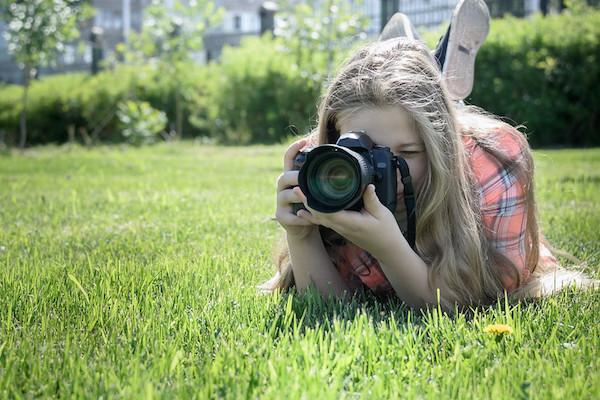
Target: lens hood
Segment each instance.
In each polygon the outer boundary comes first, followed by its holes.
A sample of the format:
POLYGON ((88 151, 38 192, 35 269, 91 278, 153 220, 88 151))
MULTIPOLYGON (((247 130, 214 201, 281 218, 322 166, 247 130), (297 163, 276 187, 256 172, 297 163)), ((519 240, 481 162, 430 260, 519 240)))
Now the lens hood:
POLYGON ((320 212, 331 213, 347 209, 360 210, 362 206, 362 195, 368 184, 373 182, 374 171, 371 163, 361 154, 346 147, 332 144, 323 144, 306 153, 306 159, 299 173, 298 182, 300 187, 307 198, 308 206, 320 212))

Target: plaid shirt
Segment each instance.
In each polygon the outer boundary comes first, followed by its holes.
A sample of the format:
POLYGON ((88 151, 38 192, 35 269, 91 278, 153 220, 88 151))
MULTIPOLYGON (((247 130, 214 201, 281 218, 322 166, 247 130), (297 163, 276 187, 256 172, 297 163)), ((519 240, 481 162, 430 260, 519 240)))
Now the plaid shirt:
MULTIPOLYGON (((526 204, 525 182, 508 167, 503 166, 494 156, 487 152, 472 139, 465 136, 464 142, 470 164, 479 187, 481 217, 486 236, 490 244, 515 265, 520 275, 520 281, 524 284, 532 274, 527 267, 525 250, 527 213, 526 204)), ((393 294, 393 288, 385 276, 377 260, 368 253, 351 243, 335 247, 336 265, 343 279, 354 289, 363 285, 377 294, 393 294)), ((498 128, 497 137, 500 145, 511 160, 518 160, 522 155, 521 145, 510 131, 515 128, 498 128)), ((517 288, 518 280, 510 266, 498 262, 494 265, 498 270, 501 282, 507 291, 517 288)), ((544 245, 540 243, 540 263, 556 263, 556 259, 544 245)))

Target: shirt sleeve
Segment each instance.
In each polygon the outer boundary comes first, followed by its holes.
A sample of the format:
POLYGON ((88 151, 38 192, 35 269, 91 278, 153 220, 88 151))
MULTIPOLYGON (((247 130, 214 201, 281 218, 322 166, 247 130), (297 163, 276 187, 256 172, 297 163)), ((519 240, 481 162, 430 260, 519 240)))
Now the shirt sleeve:
POLYGON ((393 288, 384 274, 378 261, 369 253, 354 244, 349 243, 335 248, 336 254, 336 262, 334 262, 341 276, 350 287, 354 289, 363 288, 368 288, 376 294, 388 294, 393 293, 393 288))
POLYGON ((503 257, 495 260, 500 272, 500 276, 504 287, 508 290, 516 288, 519 280, 514 276, 514 270, 502 258, 508 259, 517 269, 523 280, 526 266, 525 244, 526 240, 525 234, 527 218, 524 189, 522 183, 504 168, 500 173, 494 185, 485 192, 481 202, 482 220, 486 236, 489 242, 503 257))
MULTIPOLYGON (((526 264, 526 230, 527 216, 526 189, 527 183, 524 176, 518 176, 513 165, 503 165, 495 157, 480 148, 472 160, 474 162, 475 174, 479 182, 480 205, 482 221, 485 235, 489 243, 500 254, 494 260, 502 284, 508 290, 515 289, 519 283, 525 281, 529 275, 526 264), (516 272, 511 265, 517 268, 516 272)), ((516 140, 503 138, 500 143, 515 157, 521 157, 520 145, 516 140)))

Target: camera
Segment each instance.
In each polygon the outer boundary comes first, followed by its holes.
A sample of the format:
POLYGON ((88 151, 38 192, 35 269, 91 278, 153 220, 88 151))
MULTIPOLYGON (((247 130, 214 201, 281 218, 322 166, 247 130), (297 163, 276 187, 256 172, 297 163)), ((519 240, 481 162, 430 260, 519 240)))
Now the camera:
MULTIPOLYGON (((315 210, 326 213, 331 213, 343 210, 351 210, 360 211, 363 206, 362 198, 364 191, 369 184, 374 184, 377 195, 381 203, 392 212, 396 210, 397 182, 397 159, 388 147, 376 145, 364 131, 350 131, 340 136, 335 144, 325 144, 298 153, 294 160, 293 170, 299 170, 298 184, 306 196, 308 205, 315 210)), ((305 207, 300 203, 293 203, 293 210, 294 214, 305 207)))

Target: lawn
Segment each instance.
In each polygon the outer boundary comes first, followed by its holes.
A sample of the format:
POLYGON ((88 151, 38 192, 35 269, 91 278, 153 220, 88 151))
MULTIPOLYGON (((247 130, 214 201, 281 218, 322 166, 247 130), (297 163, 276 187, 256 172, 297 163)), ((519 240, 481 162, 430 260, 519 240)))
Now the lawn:
MULTIPOLYGON (((95 148, 44 147, 0 156, 0 397, 128 398, 149 397, 336 399, 341 398, 468 398, 595 399, 600 397, 600 293, 568 291, 549 299, 509 306, 502 301, 493 308, 451 318, 434 311, 424 314, 409 312, 397 300, 381 305, 369 296, 350 303, 320 301, 314 293, 303 296, 262 296, 254 287, 271 275, 271 247, 282 231, 271 218, 275 208, 275 180, 280 172, 283 146, 221 147, 182 143, 137 149, 116 146, 95 148), (482 331, 487 324, 509 324, 513 332, 499 336, 482 331)), ((586 261, 590 275, 600 277, 600 149, 536 151, 537 189, 542 228, 552 244, 586 261)))

